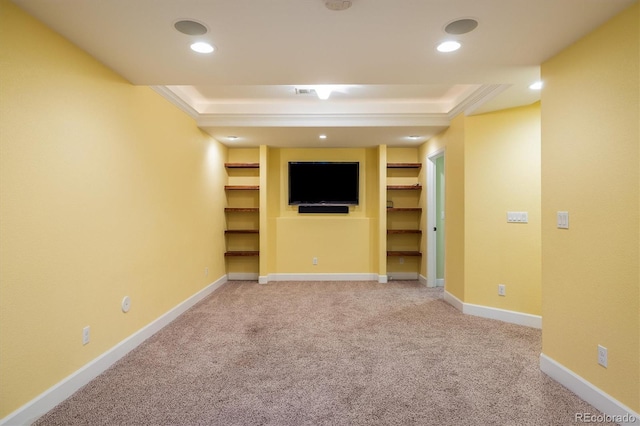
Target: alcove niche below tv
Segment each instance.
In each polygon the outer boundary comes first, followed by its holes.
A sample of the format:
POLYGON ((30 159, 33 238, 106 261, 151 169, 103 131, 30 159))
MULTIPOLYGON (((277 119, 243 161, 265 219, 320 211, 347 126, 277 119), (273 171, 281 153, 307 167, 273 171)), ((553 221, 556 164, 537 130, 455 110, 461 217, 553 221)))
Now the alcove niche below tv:
POLYGON ((289 161, 288 166, 288 188, 289 194, 288 205, 298 206, 298 213, 304 214, 317 213, 348 214, 350 205, 359 205, 359 162, 317 162, 289 161))

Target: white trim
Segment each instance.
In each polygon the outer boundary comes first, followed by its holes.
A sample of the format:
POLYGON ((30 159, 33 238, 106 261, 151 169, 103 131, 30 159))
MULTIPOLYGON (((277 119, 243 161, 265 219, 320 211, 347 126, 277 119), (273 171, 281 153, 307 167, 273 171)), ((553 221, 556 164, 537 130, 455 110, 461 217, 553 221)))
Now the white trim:
POLYGON ((378 283, 387 283, 388 281, 388 276, 386 275, 378 275, 378 283))
POLYGON ((268 276, 259 276, 258 279, 258 283, 261 284, 268 284, 268 276))
POLYGON ((432 126, 445 128, 451 124, 447 114, 409 113, 373 113, 369 114, 351 113, 338 114, 324 113, 296 113, 274 114, 264 113, 256 114, 246 113, 232 114, 219 113, 215 114, 200 114, 195 118, 199 128, 232 127, 238 126, 253 127, 375 127, 398 126, 432 126))
POLYGON ((470 96, 450 110, 448 114, 449 119, 455 118, 459 113, 464 111, 465 115, 470 115, 481 106, 486 103, 511 86, 507 84, 486 84, 488 85, 483 85, 470 96))
POLYGON ((426 237, 427 253, 426 259, 427 263, 427 287, 436 287, 437 242, 436 233, 432 231, 436 224, 436 209, 437 203, 436 199, 437 195, 436 184, 436 166, 435 161, 439 158, 445 156, 445 149, 442 148, 427 155, 426 163, 427 167, 426 180, 425 185, 427 189, 427 203, 426 207, 427 209, 426 232, 424 233, 426 237))
POLYGON ((474 316, 498 320, 509 323, 540 329, 542 328, 542 317, 538 315, 535 315, 485 306, 466 303, 464 303, 463 313, 474 316))
POLYGON ((227 274, 229 282, 230 281, 235 281, 233 280, 244 281, 256 281, 260 278, 258 273, 231 273, 231 272, 227 274))
POLYGON ((184 100, 173 91, 166 86, 155 85, 157 86, 150 86, 151 88, 170 102, 176 106, 192 118, 197 119, 199 115, 198 111, 193 108, 189 103, 184 100))
POLYGON ((427 277, 426 277, 421 274, 418 277, 418 281, 422 284, 428 286, 428 282, 427 277))
POLYGON ((465 314, 475 316, 492 319, 514 324, 540 329, 542 328, 542 318, 541 316, 524 313, 485 306, 466 303, 462 302, 458 298, 446 291, 444 293, 444 300, 465 314))
POLYGON ((462 312, 464 307, 464 303, 457 298, 457 297, 450 293, 446 291, 444 291, 444 295, 443 297, 444 301, 452 306, 461 312, 462 312))
POLYGON ((629 420, 633 420, 632 415, 636 421, 622 421, 618 424, 625 425, 634 425, 638 426, 640 423, 640 415, 624 404, 564 366, 541 352, 540 357, 540 369, 551 378, 570 390, 582 399, 606 415, 611 416, 618 416, 622 417, 626 415, 629 420))
POLYGON ((445 282, 444 278, 437 278, 435 284, 436 287, 443 287, 445 286, 445 282))
POLYGON ((388 278, 389 282, 391 281, 406 280, 418 280, 419 276, 417 272, 388 272, 388 278))
POLYGON ((0 420, 0 425, 19 425, 30 424, 62 402, 82 387, 88 383, 146 340, 222 285, 227 282, 227 276, 225 275, 220 278, 173 308, 152 322, 102 354, 16 410, 0 420))
POLYGON ((269 274, 267 282, 276 281, 378 281, 379 278, 378 274, 355 273, 338 273, 316 274, 305 274, 284 273, 280 274, 269 274))

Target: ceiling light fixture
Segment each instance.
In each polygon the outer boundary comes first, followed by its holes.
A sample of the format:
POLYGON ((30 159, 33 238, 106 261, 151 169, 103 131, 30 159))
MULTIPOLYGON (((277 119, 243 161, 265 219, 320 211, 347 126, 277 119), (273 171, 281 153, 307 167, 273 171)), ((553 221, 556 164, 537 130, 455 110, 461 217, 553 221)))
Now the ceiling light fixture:
POLYGON ((318 136, 320 137, 318 138, 322 139, 326 139, 327 137, 326 135, 322 134, 318 136))
POLYGON ((198 42, 191 44, 190 48, 194 51, 200 53, 210 53, 214 51, 215 49, 211 44, 204 42, 198 42))
POLYGON ((541 81, 537 81, 529 85, 529 89, 534 90, 541 90, 543 86, 543 82, 541 81))
POLYGON ((438 52, 447 53, 452 52, 457 50, 461 47, 461 43, 460 43, 456 41, 447 41, 440 43, 437 47, 438 52))
POLYGON ((407 137, 412 140, 416 140, 420 139, 420 136, 418 135, 411 135, 407 137))
POLYGON ((238 136, 232 135, 228 136, 227 135, 227 139, 231 141, 234 141, 238 139, 238 136))

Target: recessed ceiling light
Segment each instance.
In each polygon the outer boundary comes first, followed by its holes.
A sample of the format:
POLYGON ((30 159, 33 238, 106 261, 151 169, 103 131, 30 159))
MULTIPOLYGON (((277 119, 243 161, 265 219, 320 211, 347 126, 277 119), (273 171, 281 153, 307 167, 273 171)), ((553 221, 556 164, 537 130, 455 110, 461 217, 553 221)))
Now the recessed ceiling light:
POLYGON ((532 90, 541 90, 543 86, 543 82, 541 81, 537 81, 529 85, 529 88, 532 90))
POLYGON ((410 138, 408 139, 416 140, 420 139, 420 136, 418 135, 412 135, 408 137, 410 138))
POLYGON ((327 137, 326 135, 322 134, 318 136, 320 137, 318 138, 322 139, 326 139, 327 137))
POLYGON ((227 139, 231 141, 237 140, 239 138, 238 136, 230 135, 231 136, 227 136, 227 139))
POLYGON ((437 50, 440 52, 447 53, 452 52, 458 50, 461 46, 460 42, 454 41, 446 41, 441 43, 437 46, 437 50))
POLYGON ((205 42, 197 42, 190 45, 191 49, 196 52, 201 53, 210 53, 214 51, 214 47, 210 44, 205 42))

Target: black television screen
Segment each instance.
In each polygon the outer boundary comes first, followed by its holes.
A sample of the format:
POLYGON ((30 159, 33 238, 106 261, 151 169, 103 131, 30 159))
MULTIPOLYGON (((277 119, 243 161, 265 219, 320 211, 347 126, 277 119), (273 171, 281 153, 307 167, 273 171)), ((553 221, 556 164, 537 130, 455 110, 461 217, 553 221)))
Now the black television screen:
POLYGON ((289 162, 289 205, 311 205, 316 204, 339 205, 357 205, 359 201, 359 162, 289 162))

